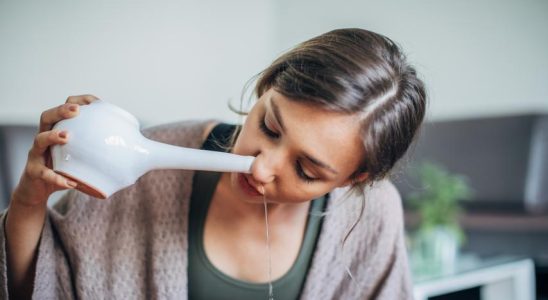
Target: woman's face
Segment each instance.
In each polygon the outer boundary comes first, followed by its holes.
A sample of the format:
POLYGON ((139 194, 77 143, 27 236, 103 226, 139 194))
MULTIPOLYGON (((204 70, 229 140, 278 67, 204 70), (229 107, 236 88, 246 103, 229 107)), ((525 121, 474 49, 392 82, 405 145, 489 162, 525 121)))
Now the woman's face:
MULTIPOLYGON (((359 133, 359 124, 357 116, 323 110, 311 105, 292 101, 273 89, 269 89, 260 98, 249 113, 233 149, 233 153, 256 156, 251 174, 231 173, 231 186, 241 199, 250 202, 263 202, 262 195, 263 191, 269 202, 282 203, 297 203, 311 200, 327 193, 337 187, 351 184, 351 176, 356 170, 365 155, 359 133)), ((361 173, 360 179, 365 179, 366 175, 361 173)))

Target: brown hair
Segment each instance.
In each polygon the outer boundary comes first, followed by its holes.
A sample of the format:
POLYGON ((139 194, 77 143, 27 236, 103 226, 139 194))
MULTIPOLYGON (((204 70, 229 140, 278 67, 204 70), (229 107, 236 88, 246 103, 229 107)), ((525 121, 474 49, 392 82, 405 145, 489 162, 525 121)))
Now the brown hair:
POLYGON ((260 73, 255 88, 255 93, 258 98, 271 87, 294 101, 306 102, 332 111, 361 114, 361 134, 366 155, 354 174, 369 172, 368 181, 376 181, 385 177, 410 146, 424 118, 426 102, 426 94, 423 82, 417 77, 415 69, 407 63, 404 55, 393 41, 382 35, 362 29, 350 28, 330 31, 300 44, 278 58, 266 69, 260 73))

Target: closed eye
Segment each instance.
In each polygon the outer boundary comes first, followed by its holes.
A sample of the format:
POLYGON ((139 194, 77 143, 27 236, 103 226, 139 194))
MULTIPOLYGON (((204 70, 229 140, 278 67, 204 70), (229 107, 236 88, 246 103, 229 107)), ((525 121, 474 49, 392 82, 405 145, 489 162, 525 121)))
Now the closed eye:
MULTIPOLYGON (((307 175, 303 168, 301 164, 297 161, 294 168, 297 175, 300 179, 307 183, 311 183, 319 179, 317 178, 311 177, 307 175)), ((264 117, 259 119, 259 127, 262 132, 270 138, 274 139, 278 139, 281 135, 271 130, 266 124, 264 117)))
POLYGON ((264 117, 259 119, 259 127, 264 134, 271 138, 276 139, 280 137, 280 134, 275 132, 268 128, 267 124, 266 126, 265 118, 264 117))
POLYGON ((295 170, 297 174, 303 181, 307 183, 311 183, 319 179, 317 178, 311 177, 307 175, 303 169, 302 165, 298 162, 295 165, 295 170))

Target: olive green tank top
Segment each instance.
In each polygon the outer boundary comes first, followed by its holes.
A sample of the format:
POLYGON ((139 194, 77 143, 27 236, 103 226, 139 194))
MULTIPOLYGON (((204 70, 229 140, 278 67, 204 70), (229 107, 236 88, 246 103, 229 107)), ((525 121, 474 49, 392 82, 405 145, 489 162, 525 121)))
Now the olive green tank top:
MULTIPOLYGON (((268 299, 268 283, 254 283, 240 280, 229 276, 218 269, 210 262, 205 252, 203 240, 205 222, 210 202, 221 174, 212 172, 197 171, 194 176, 189 215, 188 287, 190 300, 199 300, 204 299, 211 300, 230 299, 247 300, 268 299)), ((291 299, 298 299, 306 276, 321 228, 321 218, 314 214, 309 214, 303 241, 296 260, 287 273, 280 278, 272 282, 274 295, 276 300, 291 299)), ((222 145, 227 142, 233 131, 237 129, 235 125, 220 124, 214 128, 201 149, 223 151, 222 145)), ((310 208, 310 212, 321 213, 325 206, 327 195, 312 201, 310 208)), ((265 271, 267 260, 265 256, 265 271)))

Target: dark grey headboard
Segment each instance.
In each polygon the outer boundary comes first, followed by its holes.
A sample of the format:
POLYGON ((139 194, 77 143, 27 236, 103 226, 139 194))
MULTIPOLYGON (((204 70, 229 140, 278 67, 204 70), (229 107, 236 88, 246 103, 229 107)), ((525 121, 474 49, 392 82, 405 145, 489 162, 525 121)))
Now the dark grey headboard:
POLYGON ((34 137, 37 132, 37 127, 33 126, 17 125, 0 125, 0 209, 7 207, 11 193, 16 184, 17 184, 24 167, 27 160, 28 152, 33 142, 34 137))
POLYGON ((477 119, 426 123, 415 146, 403 160, 404 174, 396 174, 394 181, 405 199, 414 188, 420 188, 411 175, 418 161, 429 160, 442 164, 450 171, 467 176, 474 191, 473 200, 464 204, 472 209, 505 210, 548 209, 548 115, 531 114, 527 115, 481 118, 477 119), (410 160, 406 167, 405 160, 410 160))

